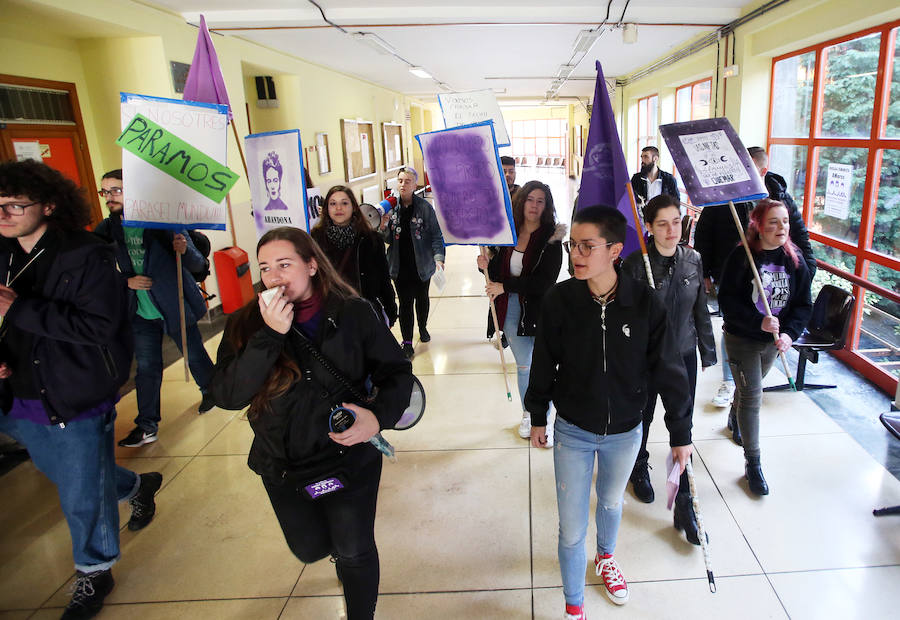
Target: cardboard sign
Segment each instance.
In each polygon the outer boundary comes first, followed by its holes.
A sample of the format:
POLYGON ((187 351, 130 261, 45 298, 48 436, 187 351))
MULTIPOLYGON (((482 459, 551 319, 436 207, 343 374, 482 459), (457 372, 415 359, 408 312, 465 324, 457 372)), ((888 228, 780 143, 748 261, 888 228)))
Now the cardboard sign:
MULTIPOLYGON (((222 196, 217 200, 182 181, 199 159, 196 153, 203 154, 206 171, 203 177, 214 189, 217 184, 210 175, 212 162, 216 165, 219 180, 230 188, 234 173, 226 169, 227 106, 121 93, 121 124, 124 135, 138 114, 148 122, 148 132, 143 141, 143 151, 136 155, 131 148, 122 150, 124 198, 124 225, 151 228, 226 230, 227 208, 223 200, 226 191, 213 193, 222 196), (164 135, 177 140, 180 145, 188 145, 191 149, 176 148, 174 141, 161 156, 164 135), (164 166, 171 165, 178 174, 174 176, 159 167, 159 161, 149 162, 146 158, 152 158, 151 151, 164 166), (153 134, 157 136, 151 145, 148 141, 153 134), (169 164, 165 162, 178 154, 169 164), (151 122, 156 128, 149 130, 151 122)), ((134 139, 130 146, 141 151, 137 132, 131 132, 129 139, 134 139)), ((204 168, 198 165, 191 173, 191 177, 199 179, 204 168)))
POLYGON ((492 121, 485 122, 417 135, 434 195, 436 212, 446 243, 476 245, 515 245, 517 241, 509 194, 500 162, 492 121))
POLYGON ((483 122, 487 120, 493 120, 497 147, 503 147, 510 146, 510 141, 500 108, 492 89, 469 92, 438 94, 439 103, 446 127, 453 128, 483 122))
POLYGON ((245 137, 245 147, 254 216, 258 237, 274 227, 287 226, 303 229, 308 232, 310 228, 308 214, 301 140, 299 130, 289 130, 249 135, 245 137))
POLYGON ((824 209, 826 215, 840 219, 847 219, 849 215, 850 200, 852 189, 853 166, 849 165, 829 163, 827 169, 827 180, 824 209))
POLYGON ((663 125, 659 127, 684 183, 685 188, 695 206, 703 206, 755 200, 769 196, 764 183, 747 151, 728 120, 723 117, 663 125))

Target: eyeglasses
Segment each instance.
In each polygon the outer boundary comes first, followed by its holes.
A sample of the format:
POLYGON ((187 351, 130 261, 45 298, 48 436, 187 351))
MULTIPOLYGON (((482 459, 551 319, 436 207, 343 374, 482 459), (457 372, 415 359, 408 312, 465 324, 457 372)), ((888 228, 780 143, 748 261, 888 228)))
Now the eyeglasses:
POLYGON ((592 244, 585 242, 578 242, 576 243, 570 240, 565 242, 562 244, 567 253, 571 253, 573 250, 577 250, 580 255, 585 256, 590 256, 593 250, 600 247, 608 247, 614 244, 616 242, 609 242, 605 244, 592 245, 592 244))
POLYGON ((40 204, 38 200, 34 202, 25 204, 18 204, 12 203, 4 204, 0 205, 0 209, 8 215, 13 216, 22 216, 24 213, 26 208, 38 204, 40 204))
POLYGON ((97 192, 99 196, 105 198, 110 195, 115 196, 120 196, 123 192, 123 188, 119 187, 114 187, 108 190, 106 189, 101 189, 97 192))

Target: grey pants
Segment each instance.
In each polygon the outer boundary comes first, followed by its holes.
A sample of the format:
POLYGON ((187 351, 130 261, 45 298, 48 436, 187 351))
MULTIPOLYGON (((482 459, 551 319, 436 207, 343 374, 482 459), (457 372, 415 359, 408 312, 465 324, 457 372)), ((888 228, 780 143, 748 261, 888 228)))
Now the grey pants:
POLYGON ((759 412, 762 394, 762 380, 773 365, 777 352, 773 341, 761 342, 731 335, 726 332, 723 336, 729 364, 734 378, 736 389, 731 411, 735 415, 742 438, 745 457, 749 460, 758 460, 760 455, 759 438, 759 412))

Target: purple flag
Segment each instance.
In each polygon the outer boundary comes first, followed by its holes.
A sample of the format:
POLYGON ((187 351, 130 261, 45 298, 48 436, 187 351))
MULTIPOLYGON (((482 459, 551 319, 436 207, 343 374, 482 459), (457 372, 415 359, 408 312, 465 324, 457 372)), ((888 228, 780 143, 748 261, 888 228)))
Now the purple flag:
POLYGON ((230 122, 232 116, 228 96, 216 53, 204 18, 201 14, 201 20, 196 48, 186 81, 183 94, 184 100, 229 105, 228 117, 230 122))
POLYGON ((614 207, 625 216, 629 230, 627 234, 622 254, 623 258, 639 247, 638 237, 631 205, 626 186, 630 181, 624 156, 616 126, 601 64, 596 61, 597 77, 580 190, 578 196, 578 208, 601 205, 614 207))

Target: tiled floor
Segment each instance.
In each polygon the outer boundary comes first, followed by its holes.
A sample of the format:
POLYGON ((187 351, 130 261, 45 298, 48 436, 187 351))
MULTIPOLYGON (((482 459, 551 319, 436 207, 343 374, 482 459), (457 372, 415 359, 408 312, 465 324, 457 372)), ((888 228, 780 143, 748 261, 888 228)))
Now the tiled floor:
MULTIPOLYGON (((871 508, 900 503, 900 483, 804 393, 774 393, 765 395, 762 416, 763 467, 773 493, 762 499, 750 495, 742 478, 742 455, 724 431, 725 412, 707 405, 722 375, 717 367, 700 374, 695 419, 695 468, 718 586, 716 595, 708 591, 701 552, 675 531, 661 495, 667 438, 661 419, 651 432, 652 476, 660 499, 646 506, 628 492, 616 556, 631 585, 631 602, 618 609, 606 599, 592 570, 586 570, 586 600, 591 618, 722 618, 867 619, 896 617, 900 601, 900 522, 897 517, 873 518, 871 508)), ((551 451, 533 449, 515 433, 519 421, 513 360, 507 356, 514 402, 508 402, 496 351, 483 338, 487 308, 472 248, 453 247, 447 255, 448 283, 443 293, 433 292, 431 344, 416 343, 415 369, 428 393, 426 418, 409 432, 385 432, 399 452, 397 464, 385 463, 376 529, 382 563, 379 619, 456 618, 562 618, 563 602, 556 552, 557 523, 551 451)), ((141 471, 161 470, 165 476, 155 520, 142 532, 121 531, 123 558, 114 570, 117 585, 99 618, 338 619, 343 612, 339 586, 330 562, 303 565, 289 553, 259 480, 245 465, 251 434, 240 413, 220 410, 197 416, 198 389, 182 380, 180 363, 166 370, 159 442, 137 449, 117 449, 120 464, 141 471)), ((73 570, 68 534, 51 484, 27 462, 0 479, 0 619, 59 617, 73 570)), ((117 438, 129 431, 136 404, 132 392, 120 403, 117 438)), ((217 336, 206 344, 214 354, 217 336)), ((774 371, 767 384, 782 379, 774 371)))

